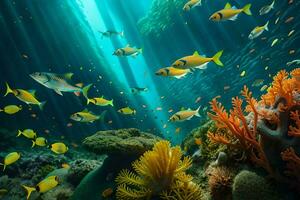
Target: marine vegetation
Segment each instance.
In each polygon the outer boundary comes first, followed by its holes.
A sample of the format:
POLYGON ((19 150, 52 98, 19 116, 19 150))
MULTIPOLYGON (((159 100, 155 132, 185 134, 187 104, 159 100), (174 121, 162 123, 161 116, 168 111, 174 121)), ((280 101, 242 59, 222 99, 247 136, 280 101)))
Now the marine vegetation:
POLYGON ((200 199, 201 193, 199 186, 192 182, 193 177, 184 172, 192 165, 192 160, 188 157, 184 157, 182 159, 183 154, 179 146, 173 148, 168 141, 159 141, 154 145, 153 150, 145 152, 141 157, 132 164, 135 173, 125 169, 121 171, 116 179, 118 186, 116 194, 117 199, 151 199, 151 197, 159 196, 164 199, 192 200, 200 199))
MULTIPOLYGON (((257 101, 245 85, 241 93, 245 100, 247 105, 243 109, 243 100, 238 97, 231 98, 233 107, 228 113, 222 104, 215 98, 210 102, 212 113, 207 113, 215 122, 220 131, 225 128, 226 132, 208 133, 208 137, 214 142, 224 144, 231 147, 239 149, 244 152, 245 158, 249 158, 256 165, 263 168, 273 177, 281 181, 287 181, 281 173, 287 167, 288 174, 296 176, 294 172, 299 171, 300 167, 300 157, 299 159, 300 150, 299 146, 300 118, 299 112, 300 108, 300 95, 299 91, 300 87, 300 67, 288 73, 286 70, 281 70, 273 77, 273 81, 266 94, 262 95, 261 100, 257 101)), ((289 183, 293 184, 297 187, 297 179, 289 179, 289 183)))

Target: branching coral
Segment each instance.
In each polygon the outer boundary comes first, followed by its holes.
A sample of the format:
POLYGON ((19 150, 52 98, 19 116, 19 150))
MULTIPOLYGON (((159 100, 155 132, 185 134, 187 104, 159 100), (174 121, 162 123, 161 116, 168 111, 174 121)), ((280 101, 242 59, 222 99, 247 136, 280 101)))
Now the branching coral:
POLYGON ((247 104, 243 110, 243 100, 238 97, 232 99, 233 108, 228 113, 222 104, 218 102, 216 98, 211 101, 211 107, 212 113, 208 113, 211 119, 215 121, 218 128, 227 130, 227 134, 217 132, 216 134, 208 133, 208 136, 212 141, 230 146, 243 150, 254 163, 268 171, 272 175, 279 175, 283 169, 284 163, 280 156, 281 152, 290 147, 294 147, 296 152, 300 152, 300 75, 300 67, 288 73, 284 70, 279 71, 277 75, 273 77, 273 81, 266 94, 262 95, 260 102, 253 98, 251 93, 245 85, 241 93, 247 104))
POLYGON ((287 170, 285 172, 288 176, 292 176, 297 178, 300 182, 300 158, 295 152, 293 148, 289 148, 287 149, 281 153, 281 156, 283 160, 287 162, 287 170))
POLYGON ((189 199, 195 195, 199 196, 200 191, 199 187, 192 182, 192 177, 184 172, 191 166, 191 159, 187 157, 182 158, 181 160, 182 154, 180 147, 171 147, 169 141, 161 141, 156 143, 152 151, 147 151, 138 160, 133 163, 133 167, 136 173, 133 173, 128 170, 122 170, 116 179, 117 184, 118 182, 117 197, 119 199, 148 199, 152 196, 162 195, 166 199, 172 199, 171 195, 183 195, 182 199, 189 199), (189 193, 187 197, 184 197, 185 193, 189 193), (195 185, 192 188, 191 185, 195 185))

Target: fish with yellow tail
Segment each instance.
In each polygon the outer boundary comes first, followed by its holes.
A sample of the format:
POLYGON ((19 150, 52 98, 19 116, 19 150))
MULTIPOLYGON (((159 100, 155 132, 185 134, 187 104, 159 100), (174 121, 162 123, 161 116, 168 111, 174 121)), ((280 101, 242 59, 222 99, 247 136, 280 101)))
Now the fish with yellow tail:
POLYGON ((179 79, 183 78, 184 77, 189 73, 190 73, 190 69, 180 69, 172 67, 165 67, 167 68, 162 68, 158 70, 158 71, 154 73, 159 76, 172 77, 179 79))
POLYGON ((107 111, 103 111, 100 115, 95 115, 95 114, 91 112, 86 109, 82 110, 84 111, 73 113, 75 114, 72 114, 70 118, 75 121, 80 122, 86 123, 89 122, 91 123, 97 120, 101 120, 103 123, 105 115, 107 111))
POLYGON ((193 8, 197 6, 201 6, 202 4, 202 0, 190 0, 184 5, 183 10, 185 11, 189 11, 193 8))
POLYGON ((68 150, 68 148, 64 143, 60 142, 56 142, 58 143, 54 143, 50 145, 49 144, 49 148, 51 149, 51 151, 57 154, 65 154, 68 150))
POLYGON ((136 110, 133 109, 129 107, 125 107, 120 109, 119 108, 118 112, 124 115, 135 115, 136 114, 136 110))
POLYGON ((36 72, 31 74, 30 73, 30 77, 47 88, 52 89, 58 94, 62 96, 63 96, 62 92, 72 92, 77 96, 79 96, 82 92, 84 96, 86 92, 91 86, 91 84, 88 85, 82 88, 82 83, 79 83, 73 86, 70 82, 72 78, 73 74, 74 73, 59 74, 44 72, 36 72))
POLYGON ((87 100, 87 104, 91 103, 98 106, 107 106, 109 105, 113 107, 114 106, 113 104, 113 100, 108 100, 103 97, 104 96, 99 97, 89 98, 88 95, 88 91, 90 87, 89 87, 85 90, 84 95, 84 96, 87 100))
POLYGON ((3 165, 3 170, 4 172, 7 166, 12 164, 19 160, 21 155, 19 152, 14 152, 7 154, 4 159, 3 164, 1 162, 0 165, 3 165))
POLYGON ((3 112, 7 114, 12 115, 22 110, 22 106, 20 105, 21 106, 13 105, 8 105, 6 106, 2 109, 0 109, 0 112, 3 112))
POLYGON ((38 146, 43 147, 47 145, 47 140, 43 137, 38 137, 34 140, 32 140, 32 144, 33 142, 32 147, 33 148, 34 146, 38 146))
POLYGON ((58 176, 49 176, 40 182, 34 187, 30 187, 23 185, 22 186, 26 191, 27 192, 27 196, 26 199, 28 200, 30 197, 32 192, 36 191, 40 193, 44 193, 56 187, 59 183, 58 176))
POLYGON ((28 90, 18 89, 11 89, 7 82, 6 84, 6 88, 7 88, 6 92, 4 96, 6 96, 11 93, 12 94, 21 101, 27 104, 36 105, 38 105, 41 110, 43 110, 44 104, 45 106, 46 101, 40 102, 35 96, 35 92, 34 90, 26 91, 28 90))
POLYGON ((27 138, 30 139, 35 139, 37 136, 36 132, 31 129, 26 129, 22 131, 20 130, 18 130, 18 132, 17 137, 18 137, 22 135, 27 138))
POLYGON ((235 21, 240 13, 244 13, 248 15, 252 15, 250 8, 251 8, 251 4, 249 4, 245 5, 242 9, 239 9, 234 6, 232 7, 230 3, 227 3, 224 8, 224 9, 218 11, 213 14, 209 19, 213 21, 223 21, 230 20, 235 21))
POLYGON ((187 56, 186 56, 175 61, 172 65, 172 67, 179 69, 191 69, 195 68, 200 69, 205 69, 207 68, 207 64, 212 61, 219 66, 224 66, 220 59, 223 53, 223 50, 218 52, 212 57, 211 58, 202 56, 196 51, 195 51, 193 55, 187 56))
POLYGON ((195 116, 200 117, 199 111, 201 107, 200 105, 198 108, 199 109, 193 110, 189 109, 185 110, 182 110, 176 113, 170 117, 169 121, 174 122, 180 122, 192 119, 195 116))
POLYGON ((130 47, 129 43, 126 47, 122 48, 120 48, 114 51, 113 55, 121 57, 122 56, 130 56, 135 57, 140 54, 142 53, 142 48, 130 47))
POLYGON ((268 31, 269 31, 268 27, 269 21, 263 26, 258 26, 253 29, 249 35, 248 38, 251 39, 251 40, 256 38, 260 36, 265 30, 268 31))

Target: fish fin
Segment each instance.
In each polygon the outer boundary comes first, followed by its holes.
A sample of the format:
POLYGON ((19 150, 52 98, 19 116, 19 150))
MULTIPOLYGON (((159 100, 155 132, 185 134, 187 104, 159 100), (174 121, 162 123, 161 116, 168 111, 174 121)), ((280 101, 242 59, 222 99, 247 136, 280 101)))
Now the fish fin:
POLYGON ((124 31, 121 31, 120 34, 121 37, 124 37, 124 31))
POLYGON ((245 14, 250 15, 252 15, 250 8, 251 8, 251 4, 248 4, 244 6, 242 10, 245 14))
POLYGON ((47 101, 44 101, 42 102, 38 105, 41 111, 42 110, 43 110, 45 105, 47 101))
POLYGON ((92 85, 93 84, 90 84, 86 86, 82 89, 82 93, 85 98, 88 99, 88 92, 90 88, 92 85))
POLYGON ((3 112, 5 110, 1 109, 0 108, 0 112, 3 112))
POLYGON ((19 129, 16 137, 19 137, 22 133, 21 129, 20 131, 19 129))
POLYGON ((14 94, 13 90, 9 87, 8 83, 6 81, 6 88, 7 88, 6 92, 4 96, 6 96, 10 93, 14 94))
POLYGON ((5 171, 6 167, 6 165, 1 163, 2 166, 3 164, 3 173, 5 171))
POLYGON ((174 78, 179 79, 184 78, 186 75, 186 73, 181 75, 175 76, 174 77, 174 78))
POLYGON ((220 57, 222 56, 223 52, 223 50, 222 50, 218 52, 213 56, 213 58, 212 59, 214 63, 222 67, 225 65, 221 62, 220 57))
POLYGON ((270 6, 273 10, 274 8, 275 0, 273 0, 272 4, 270 6))
POLYGON ((90 111, 86 108, 83 110, 81 111, 84 112, 86 113, 90 111))
POLYGON ((99 119, 101 123, 104 123, 104 119, 107 112, 107 110, 106 110, 102 112, 101 115, 98 116, 98 120, 99 119))
POLYGON ((197 108, 195 116, 200 117, 200 113, 199 113, 201 106, 201 105, 197 108))
POLYGON ((69 79, 67 80, 71 80, 73 75, 75 74, 71 73, 65 73, 67 74, 63 74, 64 78, 69 79))
POLYGON ((58 90, 54 90, 56 93, 62 96, 63 96, 62 92, 58 90))
POLYGON ((237 10, 238 8, 236 6, 232 6, 231 9, 237 10))
POLYGON ((91 102, 89 98, 87 98, 87 105, 91 102))
POLYGON ((29 199, 32 192, 37 190, 33 187, 29 187, 24 185, 21 186, 26 190, 27 194, 27 195, 26 199, 28 200, 29 199))
POLYGON ((133 115, 136 115, 136 110, 133 110, 133 115))
POLYGON ((111 104, 112 108, 114 106, 113 101, 112 99, 109 103, 110 106, 111 104))
POLYGON ((267 31, 269 31, 268 24, 269 26, 269 21, 264 25, 264 29, 267 31))
POLYGON ((32 147, 31 147, 32 149, 35 145, 36 144, 34 140, 32 140, 32 147))
POLYGON ((228 2, 227 2, 224 8, 225 9, 230 9, 231 8, 231 4, 228 2))
POLYGON ((138 51, 141 55, 143 53, 143 49, 142 48, 138 48, 138 51))
POLYGON ((207 69, 207 64, 209 63, 207 63, 200 65, 195 67, 195 68, 205 70, 203 69, 207 69))
POLYGON ((232 17, 227 20, 236 21, 238 17, 238 13, 237 15, 235 15, 232 17))
POLYGON ((195 7, 203 5, 202 4, 202 0, 201 0, 192 7, 194 8, 195 7))
POLYGON ((36 96, 36 90, 31 89, 33 90, 28 90, 28 92, 34 96, 36 96))
POLYGON ((201 55, 197 52, 199 51, 195 51, 193 54, 193 56, 199 56, 201 55))
POLYGON ((76 86, 82 88, 83 87, 83 83, 79 83, 75 84, 76 86))

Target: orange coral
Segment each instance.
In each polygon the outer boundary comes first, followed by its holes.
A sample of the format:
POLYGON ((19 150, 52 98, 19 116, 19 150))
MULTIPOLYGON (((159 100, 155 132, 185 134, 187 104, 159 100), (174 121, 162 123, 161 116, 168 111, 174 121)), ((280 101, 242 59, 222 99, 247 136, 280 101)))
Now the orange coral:
POLYGON ((296 154, 293 148, 289 148, 282 152, 281 155, 282 159, 287 162, 287 171, 285 171, 286 174, 290 176, 294 176, 298 178, 300 181, 300 157, 297 155, 296 154))
POLYGON ((291 112, 290 117, 291 115, 291 119, 295 121, 295 127, 293 126, 289 126, 289 130, 288 132, 289 136, 291 136, 300 137, 300 114, 298 110, 297 110, 293 112, 291 112))

